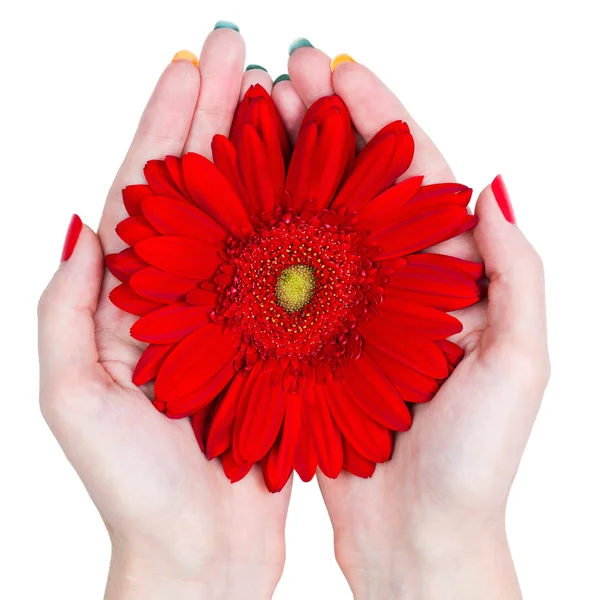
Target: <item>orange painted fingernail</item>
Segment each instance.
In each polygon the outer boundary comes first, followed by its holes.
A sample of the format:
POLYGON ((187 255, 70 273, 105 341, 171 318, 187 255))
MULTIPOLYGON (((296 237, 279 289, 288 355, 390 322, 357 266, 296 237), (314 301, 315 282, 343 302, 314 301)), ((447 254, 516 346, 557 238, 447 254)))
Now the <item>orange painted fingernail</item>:
POLYGON ((355 63, 356 61, 348 54, 339 54, 332 59, 330 64, 330 68, 333 73, 337 67, 341 64, 345 62, 351 62, 355 63))
POLYGON ((198 59, 196 55, 192 52, 187 50, 182 50, 177 52, 171 61, 173 62, 181 60, 185 60, 191 62, 196 66, 198 66, 198 59))

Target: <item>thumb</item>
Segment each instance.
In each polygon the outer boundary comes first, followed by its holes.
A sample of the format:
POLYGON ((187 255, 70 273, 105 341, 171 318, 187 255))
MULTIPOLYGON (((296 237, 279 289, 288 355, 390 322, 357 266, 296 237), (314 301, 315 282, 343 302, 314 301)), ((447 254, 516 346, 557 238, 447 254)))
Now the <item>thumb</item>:
POLYGON ((104 268, 103 253, 98 237, 89 227, 83 225, 79 217, 74 215, 69 226, 61 263, 57 271, 40 298, 38 309, 39 324, 38 337, 40 368, 40 384, 42 388, 48 384, 54 386, 65 378, 79 377, 87 370, 91 372, 98 360, 95 338, 93 317, 96 309, 104 268))
POLYGON ((482 342, 507 342, 530 350, 533 344, 546 350, 546 327, 544 277, 543 267, 540 257, 516 225, 511 204, 502 177, 498 176, 491 185, 484 189, 478 199, 475 212, 479 220, 474 232, 475 239, 483 259, 487 276, 490 281, 488 292, 488 329, 482 342))

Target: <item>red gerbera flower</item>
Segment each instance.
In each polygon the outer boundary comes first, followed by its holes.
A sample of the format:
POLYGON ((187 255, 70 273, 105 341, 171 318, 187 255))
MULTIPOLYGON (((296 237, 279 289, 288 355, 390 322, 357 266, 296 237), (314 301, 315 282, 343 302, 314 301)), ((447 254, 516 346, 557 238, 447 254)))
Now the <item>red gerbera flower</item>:
POLYGON ((390 459, 393 433, 411 427, 409 404, 429 401, 460 359, 462 350, 446 339, 461 330, 461 322, 446 313, 478 302, 482 265, 421 250, 462 233, 474 225, 475 218, 466 213, 472 190, 454 183, 423 186, 419 176, 392 185, 411 163, 415 144, 406 124, 397 120, 380 131, 357 156, 349 112, 337 95, 320 99, 306 113, 293 154, 274 104, 263 88, 254 85, 239 105, 229 139, 218 134, 213 141, 214 163, 194 153, 149 162, 144 169, 148 185, 131 185, 122 192, 129 217, 117 225, 117 234, 131 247, 106 259, 109 270, 123 282, 109 295, 116 306, 139 317, 130 334, 147 345, 132 378, 138 386, 155 379, 155 406, 172 418, 190 417, 199 443, 209 460, 221 455, 224 471, 233 482, 242 479, 256 461, 261 463, 266 483, 271 492, 282 489, 294 469, 305 482, 314 476, 317 465, 327 477, 337 477, 343 468, 361 477, 371 477, 376 464, 390 459))

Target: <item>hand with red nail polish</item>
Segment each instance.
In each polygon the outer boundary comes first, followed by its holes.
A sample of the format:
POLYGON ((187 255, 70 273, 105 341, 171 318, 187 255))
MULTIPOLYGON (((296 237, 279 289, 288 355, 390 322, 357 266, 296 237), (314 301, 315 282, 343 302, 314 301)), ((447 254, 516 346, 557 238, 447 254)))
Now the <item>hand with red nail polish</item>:
MULTIPOLYGON (((543 272, 539 257, 518 228, 505 186, 500 176, 480 194, 475 211, 480 221, 474 230, 425 251, 484 261, 489 285, 487 299, 455 314, 463 323, 463 332, 451 339, 464 350, 464 358, 430 403, 413 405, 413 429, 396 435, 391 461, 378 465, 371 479, 360 479, 343 472, 335 481, 320 474, 319 482, 334 529, 336 558, 357 599, 439 600, 446 597, 467 600, 517 600, 520 592, 505 533, 504 518, 507 498, 549 377, 543 272)), ((367 142, 385 125, 399 118, 408 124, 416 142, 413 163, 401 179, 424 174, 427 185, 456 180, 442 154, 390 90, 365 65, 339 57, 332 62, 322 51, 304 46, 290 56, 289 69, 292 84, 310 101, 309 82, 318 82, 323 93, 338 93, 348 108, 358 134, 367 142)), ((413 377, 424 377, 415 371, 413 377)))
POLYGON ((516 224, 516 219, 510 198, 503 179, 501 175, 498 175, 493 181, 491 185, 492 191, 499 206, 506 220, 512 224, 516 224))
POLYGON ((67 261, 71 256, 74 250, 82 228, 82 221, 78 215, 74 214, 70 222, 65 239, 61 258, 61 262, 67 261))
MULTIPOLYGON (((258 466, 241 482, 231 485, 217 460, 210 462, 201 454, 189 419, 171 420, 156 410, 148 398, 152 389, 141 389, 132 383, 132 373, 145 345, 133 340, 128 333, 136 318, 115 307, 107 296, 120 282, 104 269, 104 254, 119 253, 125 246, 114 230, 126 215, 121 190, 130 184, 144 184, 143 167, 148 160, 194 151, 210 158, 212 135, 228 133, 241 93, 255 82, 270 90, 270 77, 264 70, 244 70, 244 42, 234 24, 221 21, 207 38, 198 61, 190 51, 178 52, 163 73, 146 108, 129 151, 109 193, 97 235, 76 216, 71 221, 65 241, 61 264, 39 302, 40 399, 43 415, 98 508, 111 538, 113 553, 105 597, 110 600, 181 600, 205 598, 243 598, 249 600, 270 598, 282 572, 284 560, 284 529, 291 484, 278 494, 268 493, 258 466)), ((306 109, 291 88, 277 100, 288 124, 300 122, 306 109)), ((61 596, 57 589, 50 597, 61 596)))

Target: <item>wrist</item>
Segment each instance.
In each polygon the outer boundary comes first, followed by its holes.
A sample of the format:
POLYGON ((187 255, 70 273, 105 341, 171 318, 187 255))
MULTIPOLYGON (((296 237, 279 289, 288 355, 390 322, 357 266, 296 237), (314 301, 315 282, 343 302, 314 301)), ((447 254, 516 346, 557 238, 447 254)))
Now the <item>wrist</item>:
POLYGON ((210 561, 173 561, 173 557, 144 551, 119 548, 113 545, 112 554, 105 596, 105 600, 171 600, 175 597, 179 600, 231 600, 243 597, 249 600, 266 600, 271 598, 280 575, 274 572, 272 568, 217 559, 213 557, 210 561))
POLYGON ((521 596, 507 540, 503 517, 480 522, 459 520, 452 523, 429 522, 417 531, 390 531, 383 536, 378 535, 374 545, 357 553, 348 551, 336 542, 336 552, 340 566, 353 592, 355 600, 479 600, 484 597, 488 600, 519 600, 521 596))

